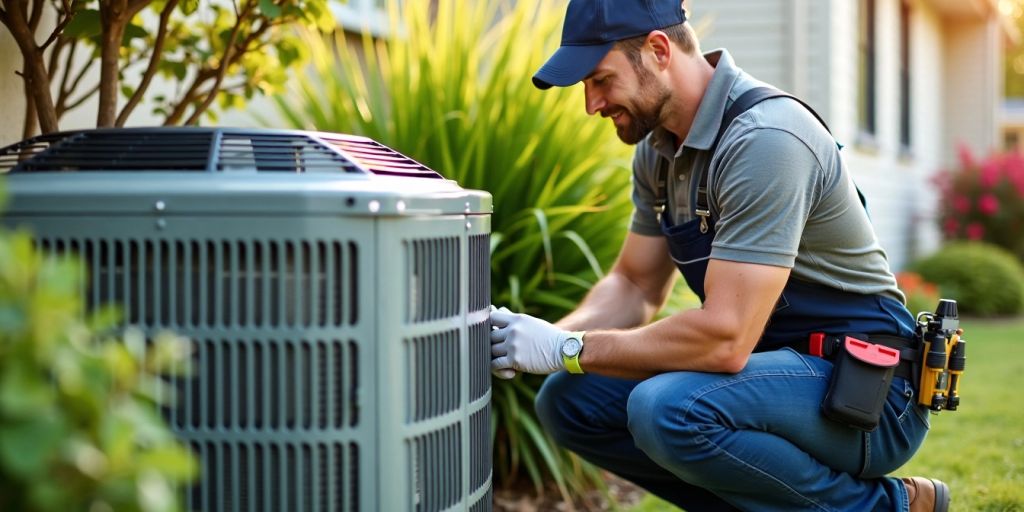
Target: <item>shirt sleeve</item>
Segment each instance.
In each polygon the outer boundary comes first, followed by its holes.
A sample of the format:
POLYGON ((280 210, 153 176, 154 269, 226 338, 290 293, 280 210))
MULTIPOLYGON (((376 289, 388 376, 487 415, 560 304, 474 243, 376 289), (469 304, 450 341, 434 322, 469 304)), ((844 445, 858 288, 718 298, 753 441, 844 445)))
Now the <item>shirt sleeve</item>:
POLYGON ((661 236, 660 224, 653 209, 655 195, 654 190, 655 173, 658 156, 657 152, 645 142, 638 145, 633 159, 632 198, 634 209, 630 227, 630 231, 641 235, 652 236, 661 236))
POLYGON ((711 258, 792 268, 800 245, 803 231, 811 210, 820 197, 822 168, 812 150, 795 135, 782 129, 758 127, 739 133, 731 143, 725 144, 709 176, 709 202, 713 211, 717 213, 716 234, 712 247, 711 258))

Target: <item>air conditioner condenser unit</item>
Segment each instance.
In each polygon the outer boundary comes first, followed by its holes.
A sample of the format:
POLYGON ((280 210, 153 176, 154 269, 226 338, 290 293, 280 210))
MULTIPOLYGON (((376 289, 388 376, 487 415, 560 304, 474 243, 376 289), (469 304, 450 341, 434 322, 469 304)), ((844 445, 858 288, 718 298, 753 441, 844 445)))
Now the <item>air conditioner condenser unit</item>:
POLYGON ((87 278, 83 296, 89 308, 110 303, 122 304, 126 323, 151 334, 167 328, 191 339, 192 376, 174 381, 174 404, 165 415, 175 434, 194 449, 203 473, 184 499, 190 510, 276 512, 491 510, 491 464, 488 311, 490 300, 490 194, 462 188, 422 165, 368 138, 345 135, 292 131, 213 128, 138 128, 78 131, 36 137, 0 150, 0 173, 5 172, 11 202, 2 222, 29 227, 46 251, 77 254, 87 278))

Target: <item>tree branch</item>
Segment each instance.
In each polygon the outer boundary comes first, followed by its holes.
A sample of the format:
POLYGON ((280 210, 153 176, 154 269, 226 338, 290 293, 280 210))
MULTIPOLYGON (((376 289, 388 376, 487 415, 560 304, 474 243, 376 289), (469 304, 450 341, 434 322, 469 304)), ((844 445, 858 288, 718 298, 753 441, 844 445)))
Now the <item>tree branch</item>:
POLYGON ((214 71, 208 68, 202 68, 197 73, 190 86, 179 102, 174 107, 171 113, 165 119, 164 126, 171 126, 177 124, 181 119, 190 104, 198 97, 197 92, 203 84, 214 77, 214 71))
POLYGON ((158 30, 150 56, 149 63, 140 83, 115 120, 115 126, 122 127, 143 97, 157 71, 159 63, 163 55, 163 49, 166 37, 169 19, 179 0, 169 0, 160 15, 158 30))
MULTIPOLYGON (((74 56, 78 46, 78 39, 73 39, 70 43, 70 47, 64 63, 62 78, 58 88, 58 97, 57 104, 60 105, 63 99, 72 91, 67 89, 68 81, 73 71, 74 56)), ((87 64, 92 62, 91 58, 87 64)))
POLYGON ((209 93, 203 101, 194 108, 193 112, 184 124, 189 125, 197 123, 201 115, 212 103, 229 67, 236 61, 239 55, 243 55, 246 49, 252 40, 256 39, 265 32, 269 25, 265 23, 258 29, 251 32, 244 42, 239 51, 234 51, 237 38, 245 17, 251 12, 255 5, 255 1, 249 1, 237 19, 225 49, 224 55, 220 62, 215 81, 209 93))
POLYGON ((43 7, 45 0, 33 0, 31 14, 29 19, 28 24, 33 33, 38 27, 41 18, 43 7))
POLYGON ((63 0, 64 10, 65 8, 63 17, 59 18, 57 25, 46 41, 41 45, 40 50, 43 51, 56 40, 57 40, 72 19, 74 14, 71 10, 71 5, 67 0, 63 0))
MULTIPOLYGON (((65 95, 62 100, 58 102, 58 117, 62 116, 63 114, 76 108, 98 92, 101 84, 98 83, 76 100, 71 102, 65 106, 64 103, 70 96, 73 91, 77 89, 81 80, 83 79, 95 60, 89 60, 76 77, 71 87, 67 90, 65 95)), ((124 64, 119 69, 119 74, 132 65, 138 62, 138 60, 134 60, 124 64)))
POLYGON ((62 114, 72 110, 79 106, 95 94, 99 90, 100 84, 97 83, 93 88, 83 94, 81 97, 74 101, 69 103, 63 110, 61 113, 62 114))
POLYGON ((60 54, 67 43, 67 38, 62 37, 58 39, 56 46, 51 51, 48 64, 47 65, 47 75, 51 82, 52 83, 56 75, 59 58, 60 54))
POLYGON ((38 128, 38 119, 33 96, 28 88, 27 83, 23 92, 25 99, 25 116, 23 122, 23 126, 22 139, 26 139, 34 135, 38 128))

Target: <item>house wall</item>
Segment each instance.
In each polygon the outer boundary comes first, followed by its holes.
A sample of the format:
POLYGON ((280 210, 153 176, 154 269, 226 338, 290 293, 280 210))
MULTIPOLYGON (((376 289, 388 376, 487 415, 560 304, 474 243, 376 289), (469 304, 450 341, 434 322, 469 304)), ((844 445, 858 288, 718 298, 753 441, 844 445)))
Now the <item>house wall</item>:
POLYGON ((719 0, 695 5, 695 20, 707 15, 713 27, 702 39, 704 48, 727 47, 742 68, 759 78, 803 97, 826 119, 838 141, 844 144, 843 157, 857 184, 868 198, 869 210, 877 233, 894 269, 902 269, 915 258, 936 249, 941 241, 935 218, 936 192, 931 182, 936 173, 955 161, 957 140, 983 151, 997 141, 996 109, 1000 95, 999 55, 991 49, 1000 47, 998 22, 994 19, 943 17, 932 0, 910 1, 910 110, 911 140, 909 148, 900 144, 899 19, 901 0, 876 0, 876 133, 867 137, 859 128, 858 32, 859 0, 719 0))
POLYGON ((958 21, 950 19, 944 23, 947 63, 944 78, 946 86, 945 97, 948 119, 946 138, 952 143, 946 150, 946 158, 950 160, 956 155, 956 145, 963 143, 977 152, 985 153, 999 147, 997 116, 1001 102, 1002 90, 1002 50, 999 28, 996 24, 984 21, 958 21))

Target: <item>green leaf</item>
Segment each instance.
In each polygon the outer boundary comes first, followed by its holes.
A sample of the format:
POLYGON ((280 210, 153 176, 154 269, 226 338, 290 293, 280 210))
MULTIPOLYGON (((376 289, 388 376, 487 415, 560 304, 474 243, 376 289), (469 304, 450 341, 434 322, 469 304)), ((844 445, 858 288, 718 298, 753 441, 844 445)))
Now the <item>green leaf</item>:
POLYGON ((187 449, 177 445, 166 445, 157 447, 142 454, 139 459, 139 465, 144 468, 159 469, 170 478, 180 481, 188 481, 198 475, 198 464, 191 452, 187 449))
POLYGON ((42 475, 45 470, 47 462, 58 455, 59 447, 66 431, 61 419, 54 415, 37 416, 25 422, 15 423, 5 423, 0 426, 0 461, 7 470, 25 479, 31 479, 42 475))
POLYGON ((63 34, 69 37, 81 39, 85 39, 99 36, 102 32, 101 20, 99 11, 94 9, 80 9, 72 18, 65 28, 63 34))
POLYGON ((273 0, 259 0, 259 4, 260 10, 262 14, 270 18, 276 18, 280 17, 282 12, 281 7, 275 4, 273 0))
POLYGON ((149 34, 144 26, 129 23, 125 28, 122 41, 122 46, 128 46, 133 39, 145 39, 149 34))
POLYGON ((17 418, 26 418, 46 412, 53 405, 54 399, 53 387, 46 380, 39 375, 33 375, 31 366, 19 364, 8 364, 0 380, 0 410, 3 414, 0 417, 17 418))
POLYGON ((184 15, 189 16, 196 12, 199 6, 200 0, 181 0, 179 7, 180 10, 184 15))

